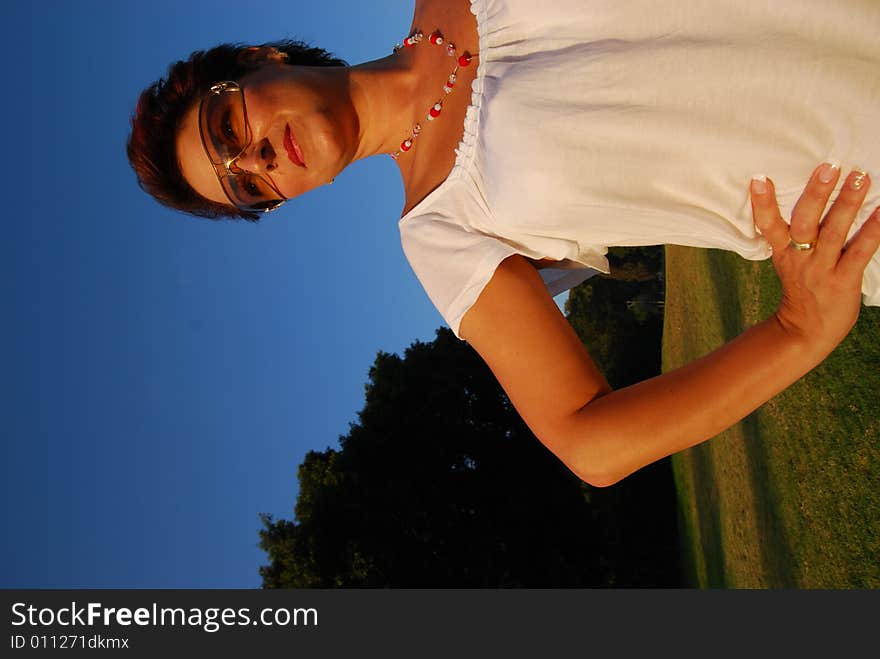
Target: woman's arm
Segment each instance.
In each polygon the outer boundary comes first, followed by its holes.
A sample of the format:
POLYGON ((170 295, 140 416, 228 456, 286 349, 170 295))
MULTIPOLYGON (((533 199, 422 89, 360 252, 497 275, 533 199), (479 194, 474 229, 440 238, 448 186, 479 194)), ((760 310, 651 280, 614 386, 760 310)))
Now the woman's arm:
MULTIPOLYGON (((596 486, 609 486, 649 463, 709 439, 735 423, 818 365, 848 333, 859 315, 861 274, 880 243, 880 219, 876 212, 843 252, 844 239, 869 186, 866 176, 858 188, 853 187, 854 173, 821 225, 822 233, 816 248, 806 253, 788 246, 789 228, 779 215, 771 182, 762 195, 752 186, 755 221, 774 248, 774 264, 783 283, 783 299, 776 314, 710 354, 677 370, 613 392, 548 294, 537 271, 521 256, 506 258, 460 325, 460 334, 481 354, 534 434, 580 478, 596 486)), ((822 182, 817 169, 793 213, 791 232, 803 242, 818 235, 819 219, 837 180, 822 182)))

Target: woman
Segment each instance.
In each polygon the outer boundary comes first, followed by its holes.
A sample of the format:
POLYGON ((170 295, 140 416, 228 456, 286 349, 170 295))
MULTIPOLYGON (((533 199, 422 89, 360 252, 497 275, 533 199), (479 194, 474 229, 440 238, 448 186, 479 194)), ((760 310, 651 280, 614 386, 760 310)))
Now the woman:
POLYGON ((654 2, 486 0, 418 0, 407 40, 388 57, 349 68, 323 52, 289 43, 197 53, 142 95, 135 114, 128 154, 144 188, 169 206, 211 217, 231 215, 250 219, 332 179, 354 160, 382 153, 395 157, 406 194, 400 228, 404 250, 425 289, 454 332, 480 352, 535 435, 579 477, 596 486, 610 485, 645 465, 703 441, 735 423, 818 365, 851 330, 863 302, 880 305, 880 200, 866 171, 880 166, 880 30, 880 10, 872 0, 787 7, 761 0, 740 3, 682 2, 659 13, 654 2), (724 248, 750 259, 772 258, 784 290, 777 313, 724 346, 686 367, 613 392, 552 300, 552 296, 607 268, 606 247, 666 243, 724 248))

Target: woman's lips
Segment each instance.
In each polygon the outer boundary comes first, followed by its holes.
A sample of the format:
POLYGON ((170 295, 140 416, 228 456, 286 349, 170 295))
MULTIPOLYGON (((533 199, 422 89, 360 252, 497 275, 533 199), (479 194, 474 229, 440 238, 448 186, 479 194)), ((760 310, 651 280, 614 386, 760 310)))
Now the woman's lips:
POLYGON ((284 145, 289 159, 296 165, 305 168, 306 166, 302 152, 294 137, 289 125, 286 125, 284 137, 284 145))

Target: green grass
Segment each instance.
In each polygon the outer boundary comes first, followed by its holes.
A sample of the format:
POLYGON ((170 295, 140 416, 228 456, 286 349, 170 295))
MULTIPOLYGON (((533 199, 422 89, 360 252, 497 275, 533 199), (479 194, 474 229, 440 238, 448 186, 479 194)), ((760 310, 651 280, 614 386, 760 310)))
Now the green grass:
MULTIPOLYGON (((688 585, 706 588, 880 588, 880 308, 863 308, 857 326, 831 356, 817 368, 728 431, 696 447, 673 456, 688 585)), ((666 247, 667 284, 663 344, 663 371, 668 371, 708 353, 772 313, 779 298, 779 284, 770 262, 749 262, 729 252, 678 247, 666 247)))

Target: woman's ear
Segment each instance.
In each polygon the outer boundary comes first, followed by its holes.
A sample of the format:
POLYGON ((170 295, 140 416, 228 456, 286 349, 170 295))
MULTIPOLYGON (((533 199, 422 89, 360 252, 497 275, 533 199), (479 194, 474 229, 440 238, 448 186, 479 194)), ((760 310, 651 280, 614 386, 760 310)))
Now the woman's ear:
POLYGON ((287 62, 288 57, 287 53, 280 51, 276 48, 268 46, 252 46, 242 50, 239 56, 241 62, 249 65, 260 64, 269 61, 287 62))

